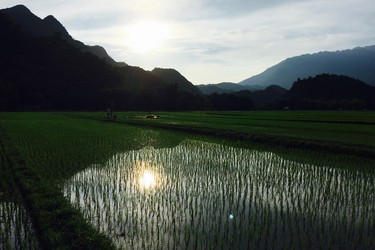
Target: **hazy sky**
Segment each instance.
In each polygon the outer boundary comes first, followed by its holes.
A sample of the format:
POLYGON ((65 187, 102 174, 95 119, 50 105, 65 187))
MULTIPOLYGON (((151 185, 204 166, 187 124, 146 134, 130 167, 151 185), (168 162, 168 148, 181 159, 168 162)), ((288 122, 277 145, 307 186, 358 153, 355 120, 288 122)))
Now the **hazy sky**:
POLYGON ((20 4, 27 6, 33 13, 42 18, 50 14, 55 16, 65 27, 74 38, 90 45, 102 45, 114 59, 149 70, 155 67, 174 68, 195 84, 216 83, 225 81, 238 82, 261 72, 286 58, 302 54, 345 49, 375 44, 375 0, 211 0, 37 0, 28 0, 21 2, 14 0, 0 0, 0 8, 5 8, 20 4))

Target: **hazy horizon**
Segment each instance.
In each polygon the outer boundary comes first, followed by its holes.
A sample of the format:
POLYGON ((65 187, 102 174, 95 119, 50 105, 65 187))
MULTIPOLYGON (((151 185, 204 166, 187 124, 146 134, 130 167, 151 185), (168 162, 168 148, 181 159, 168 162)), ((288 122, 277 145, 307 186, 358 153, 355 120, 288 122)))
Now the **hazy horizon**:
POLYGON ((52 0, 48 2, 41 0, 19 2, 14 0, 0 1, 0 9, 7 8, 20 4, 27 6, 33 13, 41 18, 52 15, 57 18, 74 38, 87 44, 103 46, 116 61, 122 61, 134 66, 139 66, 147 70, 157 67, 176 69, 194 84, 203 84, 223 82, 238 82, 259 73, 289 57, 322 51, 333 51, 375 44, 375 21, 373 17, 375 13, 375 5, 369 0, 359 0, 354 3, 349 0, 309 0, 302 3, 296 0, 258 2, 237 0, 229 2, 214 0, 203 0, 193 1, 179 0, 175 1, 165 0, 150 3, 145 0, 135 2, 115 0, 109 1, 94 0, 90 1, 52 0))

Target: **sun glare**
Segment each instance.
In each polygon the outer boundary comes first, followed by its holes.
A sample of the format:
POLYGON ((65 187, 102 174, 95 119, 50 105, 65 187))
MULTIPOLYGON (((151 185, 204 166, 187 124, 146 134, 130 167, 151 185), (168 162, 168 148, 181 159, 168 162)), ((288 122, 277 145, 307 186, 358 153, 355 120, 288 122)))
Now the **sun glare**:
POLYGON ((161 44, 168 36, 168 28, 164 25, 159 23, 153 22, 146 22, 135 25, 128 29, 128 36, 130 40, 130 44, 133 50, 138 53, 145 53, 155 49, 159 48, 161 44))
POLYGON ((156 184, 156 180, 155 175, 153 172, 146 170, 140 175, 139 182, 139 184, 142 188, 149 189, 153 188, 156 184))

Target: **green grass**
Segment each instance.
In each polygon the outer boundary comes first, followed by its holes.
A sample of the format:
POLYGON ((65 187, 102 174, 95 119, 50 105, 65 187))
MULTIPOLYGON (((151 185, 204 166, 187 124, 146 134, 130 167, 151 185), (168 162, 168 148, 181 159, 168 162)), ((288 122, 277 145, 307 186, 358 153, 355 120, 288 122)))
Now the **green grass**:
MULTIPOLYGON (((310 111, 254 111, 202 112, 160 112, 154 113, 160 115, 160 119, 145 119, 146 112, 115 112, 118 118, 114 121, 121 123, 146 126, 147 127, 187 132, 192 136, 206 136, 220 140, 225 140, 226 144, 233 143, 240 147, 254 147, 267 151, 271 150, 288 158, 300 161, 313 162, 322 159, 338 166, 363 166, 368 164, 360 164, 363 156, 371 159, 375 158, 375 112, 310 111), (277 127, 283 122, 283 127, 277 127)), ((84 118, 96 120, 108 121, 104 112, 66 113, 67 116, 84 118)))
MULTIPOLYGON (((142 118, 146 113, 133 112, 117 113, 119 120, 124 121, 133 121, 144 122, 150 124, 163 124, 177 126, 184 126, 214 129, 221 129, 252 134, 257 134, 289 137, 307 140, 318 140, 332 142, 356 144, 375 147, 375 112, 340 112, 328 111, 324 112, 318 111, 303 111, 299 112, 293 111, 264 111, 236 112, 232 112, 160 112, 161 119, 146 119, 142 118)), ((105 113, 80 113, 81 116, 96 118, 105 118, 105 113)))
MULTIPOLYGON (((375 147, 375 112, 293 112, 289 111, 263 112, 256 111, 254 112, 210 112, 160 113, 161 118, 153 120, 145 119, 141 119, 145 122, 181 126, 200 127, 216 129, 222 129, 253 134, 261 134, 283 136, 297 138, 307 140, 316 140, 364 145, 375 147)), ((135 113, 128 113, 118 115, 120 119, 137 119, 135 113)))
MULTIPOLYGON (((265 112, 236 112, 159 112, 160 119, 144 119, 146 113, 132 112, 123 113, 118 112, 115 122, 159 128, 187 132, 194 134, 198 134, 233 139, 250 141, 254 143, 266 144, 272 147, 276 145, 322 151, 331 153, 350 154, 375 158, 375 112, 305 112, 277 111, 273 112, 269 111, 265 112)), ((77 117, 84 117, 89 119, 106 120, 106 114, 97 112, 99 113, 69 113, 66 115, 77 117)))
MULTIPOLYGON (((15 182, 15 186, 20 192, 31 218, 32 224, 39 242, 38 243, 42 249, 114 249, 112 242, 106 237, 98 232, 83 219, 79 211, 73 208, 67 200, 62 195, 59 187, 41 178, 35 170, 27 166, 21 157, 16 147, 8 136, 5 134, 3 128, 0 131, 0 146, 6 158, 7 163, 7 169, 12 172, 12 178, 15 182)), ((26 227, 28 222, 21 223, 21 227, 26 227)))
POLYGON ((147 145, 151 145, 155 147, 162 147, 179 143, 182 139, 164 131, 158 131, 136 127, 119 125, 69 117, 60 114, 48 113, 5 113, 0 123, 5 129, 7 133, 19 150, 27 165, 34 169, 44 179, 53 181, 63 179, 69 177, 77 171, 84 169, 90 164, 97 164, 107 160, 111 156, 116 153, 135 148, 141 148, 147 145))
POLYGON ((39 249, 36 236, 30 221, 30 215, 27 213, 21 196, 17 189, 16 183, 14 182, 9 161, 8 161, 6 153, 1 143, 0 144, 0 249, 39 249))

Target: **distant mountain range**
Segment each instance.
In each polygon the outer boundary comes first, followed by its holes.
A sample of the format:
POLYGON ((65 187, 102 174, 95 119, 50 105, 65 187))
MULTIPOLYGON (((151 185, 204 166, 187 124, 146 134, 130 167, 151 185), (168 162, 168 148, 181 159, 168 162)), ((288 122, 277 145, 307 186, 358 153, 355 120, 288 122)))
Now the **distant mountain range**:
POLYGON ((88 46, 72 38, 62 24, 52 16, 41 19, 36 16, 22 4, 11 8, 0 10, 0 110, 103 110, 110 108, 117 110, 244 110, 259 109, 281 109, 285 108, 298 109, 375 109, 375 99, 374 88, 363 83, 374 82, 371 74, 375 72, 373 55, 375 46, 339 52, 325 52, 288 59, 259 75, 249 79, 252 85, 229 83, 212 84, 195 86, 176 70, 156 68, 152 71, 148 71, 122 63, 115 62, 101 46, 88 46), (316 73, 320 70, 329 68, 346 69, 342 76, 362 72, 362 76, 367 75, 367 80, 358 80, 350 77, 316 73), (254 86, 260 86, 261 90, 254 90, 254 86), (358 70, 358 65, 362 66, 362 71, 358 70), (271 81, 274 77, 277 81, 271 81))
POLYGON ((240 85, 261 89, 271 85, 278 85, 289 90, 294 82, 299 78, 305 78, 325 73, 349 76, 360 80, 370 85, 375 86, 375 46, 369 46, 367 47, 358 47, 353 49, 333 52, 321 52, 314 54, 308 54, 289 58, 266 70, 262 73, 239 82, 240 85))
POLYGON ((189 81, 182 75, 177 71, 174 69, 170 69, 156 68, 151 71, 151 73, 159 77, 169 84, 176 84, 179 88, 180 90, 188 92, 194 94, 198 95, 202 95, 202 93, 198 87, 194 85, 189 81))
POLYGON ((209 95, 210 94, 216 93, 220 94, 225 93, 227 94, 236 92, 244 90, 251 90, 252 88, 250 87, 241 85, 236 83, 226 82, 221 82, 223 83, 213 84, 207 84, 197 85, 197 86, 203 94, 209 95))
POLYGON ((204 94, 223 93, 232 93, 243 90, 263 90, 269 86, 276 85, 286 89, 290 89, 292 85, 297 79, 301 79, 327 73, 329 74, 344 75, 358 79, 370 85, 375 86, 375 44, 374 46, 360 47, 341 51, 329 52, 321 52, 313 54, 307 54, 286 59, 278 64, 271 67, 260 74, 248 78, 238 83, 225 83, 196 85, 204 94))
POLYGON ((233 95, 250 98, 254 102, 255 108, 261 109, 266 108, 268 104, 278 102, 282 100, 287 92, 289 92, 287 90, 279 86, 275 85, 270 85, 272 86, 269 86, 263 90, 249 91, 251 90, 244 90, 237 92, 233 93, 233 95))

